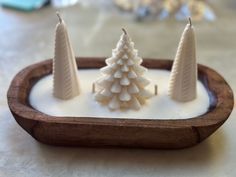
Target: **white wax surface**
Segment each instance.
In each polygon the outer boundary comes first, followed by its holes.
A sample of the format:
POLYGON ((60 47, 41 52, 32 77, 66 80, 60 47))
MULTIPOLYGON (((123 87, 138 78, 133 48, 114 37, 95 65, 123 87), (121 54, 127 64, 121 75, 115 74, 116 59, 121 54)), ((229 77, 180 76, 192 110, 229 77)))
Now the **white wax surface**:
POLYGON ((151 80, 151 84, 147 88, 154 93, 154 84, 158 84, 158 94, 149 99, 145 105, 143 105, 141 109, 137 111, 136 110, 116 111, 110 111, 107 106, 104 106, 99 103, 95 101, 92 92, 92 84, 97 78, 101 76, 100 71, 95 69, 87 69, 85 70, 79 70, 78 72, 80 81, 81 91, 80 95, 70 100, 64 101, 53 97, 52 92, 52 86, 53 82, 52 79, 52 75, 47 76, 39 80, 34 86, 31 91, 29 99, 30 103, 35 109, 52 116, 62 116, 85 117, 95 117, 116 118, 120 118, 153 119, 184 119, 198 116, 204 114, 208 110, 209 106, 209 97, 207 92, 205 88, 202 83, 198 80, 197 87, 197 91, 198 95, 196 100, 186 103, 182 103, 174 101, 169 97, 167 93, 168 89, 168 84, 170 72, 165 70, 159 70, 149 69, 147 73, 145 73, 145 77, 151 80))

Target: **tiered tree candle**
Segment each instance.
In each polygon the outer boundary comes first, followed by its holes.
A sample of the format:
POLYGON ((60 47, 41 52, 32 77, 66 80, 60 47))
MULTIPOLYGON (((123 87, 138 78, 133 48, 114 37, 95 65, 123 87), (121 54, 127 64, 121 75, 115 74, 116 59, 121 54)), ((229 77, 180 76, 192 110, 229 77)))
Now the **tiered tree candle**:
POLYGON ((95 99, 100 102, 107 105, 112 110, 123 109, 121 108, 130 109, 134 109, 139 110, 144 103, 149 98, 153 95, 148 91, 144 88, 151 82, 142 76, 148 70, 139 64, 143 63, 142 62, 142 58, 138 57, 138 53, 136 49, 134 49, 134 44, 125 30, 123 28, 123 33, 117 45, 116 49, 114 49, 111 58, 106 59, 107 66, 101 68, 101 72, 105 75, 95 83, 99 86, 99 91, 95 95, 95 99))
POLYGON ((59 13, 57 13, 59 20, 59 22, 56 27, 55 51, 55 53, 53 63, 53 95, 57 98, 65 100, 70 99, 78 95, 80 91, 79 87, 79 83, 77 73, 77 67, 74 54, 69 38, 67 30, 66 25, 59 15, 59 13))
POLYGON ((197 66, 196 59, 195 44, 195 40, 194 29, 191 22, 191 20, 189 17, 189 22, 190 22, 186 27, 182 35, 174 62, 171 73, 169 85, 169 94, 171 98, 177 101, 184 102, 186 102, 194 100, 197 96, 197 90, 196 86, 197 82, 197 66))

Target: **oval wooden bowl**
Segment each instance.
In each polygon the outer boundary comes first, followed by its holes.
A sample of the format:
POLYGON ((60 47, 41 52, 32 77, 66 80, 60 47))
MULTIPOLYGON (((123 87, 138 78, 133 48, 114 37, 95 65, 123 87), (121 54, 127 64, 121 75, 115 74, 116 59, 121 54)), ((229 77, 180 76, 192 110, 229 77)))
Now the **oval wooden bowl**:
MULTIPOLYGON (((203 65, 198 65, 198 74, 199 78, 207 89, 209 94, 211 104, 208 112, 203 115, 194 118, 170 120, 132 119, 116 119, 89 117, 62 117, 50 116, 36 110, 31 106, 28 100, 28 96, 32 87, 38 80, 47 75, 52 73, 52 60, 47 60, 36 64, 32 65, 24 69, 17 74, 10 85, 7 96, 9 108, 18 124, 37 140, 45 144, 65 146, 86 146, 101 147, 108 146, 131 147, 147 148, 174 149, 189 147, 198 144, 217 130, 228 118, 233 108, 234 102, 232 90, 223 77, 213 70, 203 65)), ((77 58, 77 63, 80 69, 95 68, 99 68, 105 66, 104 58, 77 58)), ((143 65, 148 68, 159 69, 165 69, 170 70, 172 65, 172 60, 164 60, 144 59, 143 65)))

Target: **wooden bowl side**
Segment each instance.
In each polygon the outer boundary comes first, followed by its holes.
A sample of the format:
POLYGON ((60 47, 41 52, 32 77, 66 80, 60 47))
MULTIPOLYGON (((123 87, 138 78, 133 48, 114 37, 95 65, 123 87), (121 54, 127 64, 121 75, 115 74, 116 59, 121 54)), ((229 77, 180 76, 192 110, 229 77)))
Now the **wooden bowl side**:
MULTIPOLYGON (((15 76, 9 88, 7 96, 9 107, 14 117, 20 126, 24 128, 29 134, 39 141, 47 144, 65 146, 95 146, 97 147, 104 146, 138 147, 145 148, 177 149, 195 145, 202 141, 219 128, 228 118, 233 108, 234 102, 232 90, 223 78, 215 71, 200 64, 198 68, 199 78, 207 89, 211 100, 211 106, 206 114, 193 118, 177 120, 124 119, 118 119, 78 117, 62 117, 50 116, 40 112, 32 108, 28 100, 28 96, 32 87, 38 80, 52 72, 52 60, 47 60, 42 62, 32 65, 24 69, 15 76)), ((86 69, 91 68, 99 68, 105 65, 104 58, 77 58, 78 68, 86 69)), ((148 68, 170 70, 173 62, 169 60, 144 59, 143 65, 148 68)))

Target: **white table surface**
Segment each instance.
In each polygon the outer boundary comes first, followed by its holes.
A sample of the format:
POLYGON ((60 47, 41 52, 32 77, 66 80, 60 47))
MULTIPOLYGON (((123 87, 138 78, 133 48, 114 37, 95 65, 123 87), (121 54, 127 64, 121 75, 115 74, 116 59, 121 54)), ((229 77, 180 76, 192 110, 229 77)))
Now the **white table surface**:
MULTIPOLYGON (((236 177, 236 114, 234 110, 227 122, 214 134, 201 144, 188 149, 168 151, 164 150, 118 149, 76 148, 53 147, 39 143, 24 131, 16 122, 10 112, 7 105, 6 92, 11 80, 16 73, 28 65, 53 56, 54 30, 57 19, 52 8, 47 8, 31 13, 24 13, 0 9, 0 126, 0 177, 49 177, 101 176, 99 177, 132 176, 189 177, 236 177)), ((100 11, 93 8, 84 8, 77 6, 61 10, 64 17, 67 22, 75 52, 78 56, 111 56, 111 46, 115 47, 116 42, 121 32, 120 27, 126 27, 136 44, 141 56, 165 58, 173 58, 175 53, 179 38, 186 23, 177 23, 172 20, 161 22, 151 22, 137 23, 115 13, 108 16, 108 12, 100 11)), ((197 37, 198 59, 200 63, 210 66, 220 72, 229 83, 234 91, 236 90, 236 15, 235 11, 236 5, 232 0, 222 1, 216 0, 215 6, 218 17, 217 21, 213 23, 200 22, 195 24, 197 37)))

